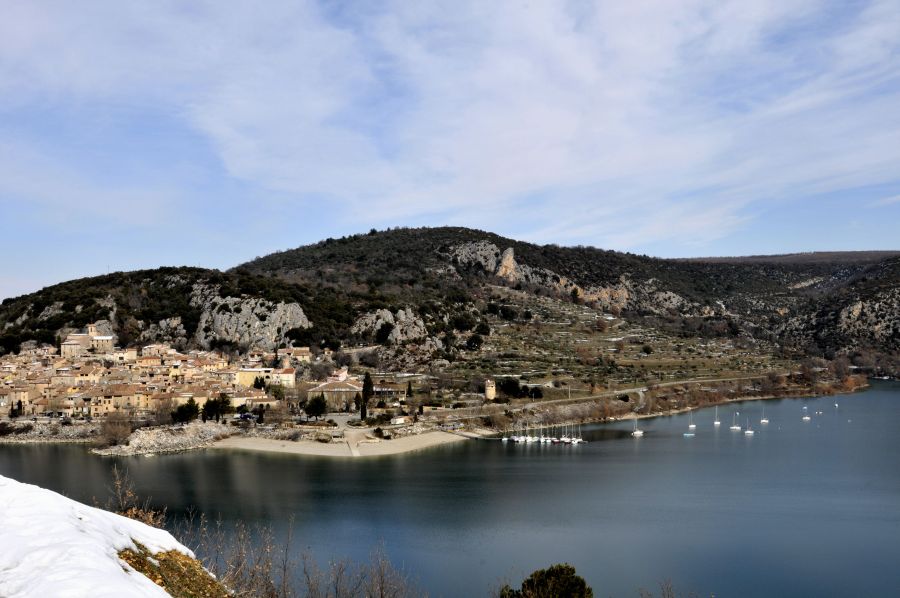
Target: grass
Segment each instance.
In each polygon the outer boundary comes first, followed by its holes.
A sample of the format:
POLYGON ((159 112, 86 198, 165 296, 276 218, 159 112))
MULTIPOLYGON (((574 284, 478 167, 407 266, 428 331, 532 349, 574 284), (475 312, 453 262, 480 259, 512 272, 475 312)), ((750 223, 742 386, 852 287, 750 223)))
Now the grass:
POLYGON ((133 569, 148 578, 175 598, 229 598, 232 594, 207 571, 203 568, 199 561, 176 551, 170 551, 153 554, 143 545, 136 543, 137 551, 127 549, 119 552, 118 556, 133 569))

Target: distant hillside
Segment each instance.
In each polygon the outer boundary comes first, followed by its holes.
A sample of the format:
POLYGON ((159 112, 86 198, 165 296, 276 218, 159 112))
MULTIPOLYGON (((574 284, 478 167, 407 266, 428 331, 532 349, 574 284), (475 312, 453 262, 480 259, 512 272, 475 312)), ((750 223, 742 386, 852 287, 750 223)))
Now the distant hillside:
POLYGON ((718 334, 763 338, 798 354, 829 354, 861 350, 900 352, 900 256, 898 252, 838 252, 734 258, 661 259, 593 248, 532 244, 473 229, 447 227, 389 230, 333 239, 261 257, 226 272, 193 268, 164 268, 69 281, 26 296, 5 300, 0 308, 0 346, 9 352, 28 339, 54 343, 68 331, 98 320, 106 321, 123 346, 162 340, 186 347, 273 348, 284 344, 337 346, 350 343, 415 344, 425 353, 440 351, 439 335, 472 328, 501 286, 562 302, 576 302, 683 336, 718 334))
POLYGON ((841 264, 854 265, 871 265, 893 257, 900 257, 900 251, 846 251, 842 252, 809 252, 788 254, 741 256, 680 258, 675 261, 709 263, 759 263, 796 265, 811 264, 823 264, 829 266, 841 264))
POLYGON ((558 298, 592 303, 599 309, 616 309, 633 318, 645 318, 689 334, 701 327, 691 320, 699 318, 728 320, 732 329, 783 340, 797 351, 828 353, 856 348, 897 351, 899 342, 889 333, 900 319, 900 307, 892 293, 900 284, 896 267, 900 252, 883 251, 806 253, 785 255, 667 260, 593 248, 531 244, 472 229, 447 227, 437 228, 398 229, 333 239, 259 258, 240 266, 237 270, 278 277, 286 281, 376 293, 389 303, 414 303, 468 295, 485 283, 509 285, 558 298), (871 312, 884 318, 875 336, 853 322, 857 310, 865 320, 871 312))

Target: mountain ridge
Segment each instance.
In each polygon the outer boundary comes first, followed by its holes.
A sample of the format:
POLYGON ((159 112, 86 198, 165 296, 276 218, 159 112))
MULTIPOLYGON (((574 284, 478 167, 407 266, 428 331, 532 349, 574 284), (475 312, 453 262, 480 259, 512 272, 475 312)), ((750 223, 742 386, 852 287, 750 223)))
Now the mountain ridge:
POLYGON ((478 320, 495 285, 562 302, 575 302, 682 334, 702 334, 703 327, 729 330, 731 335, 766 339, 800 354, 832 354, 868 349, 893 355, 900 347, 900 251, 816 252, 770 256, 664 259, 581 246, 536 245, 467 227, 389 229, 331 239, 259 257, 224 271, 189 267, 121 272, 60 283, 30 294, 4 300, 0 306, 0 345, 7 351, 17 350, 23 341, 58 342, 64 334, 93 320, 106 320, 124 345, 164 340, 181 347, 247 349, 253 346, 322 345, 375 342, 380 330, 395 344, 431 339, 431 351, 439 351, 437 338, 456 322, 478 320))

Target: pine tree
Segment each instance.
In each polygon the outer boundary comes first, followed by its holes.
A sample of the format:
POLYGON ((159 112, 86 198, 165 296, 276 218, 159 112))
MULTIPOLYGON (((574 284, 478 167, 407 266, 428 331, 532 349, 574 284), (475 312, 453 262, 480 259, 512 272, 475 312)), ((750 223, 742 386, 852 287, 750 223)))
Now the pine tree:
POLYGON ((360 414, 361 420, 365 420, 367 417, 367 408, 368 402, 374 395, 374 385, 369 372, 366 372, 363 383, 361 407, 360 408, 360 414))

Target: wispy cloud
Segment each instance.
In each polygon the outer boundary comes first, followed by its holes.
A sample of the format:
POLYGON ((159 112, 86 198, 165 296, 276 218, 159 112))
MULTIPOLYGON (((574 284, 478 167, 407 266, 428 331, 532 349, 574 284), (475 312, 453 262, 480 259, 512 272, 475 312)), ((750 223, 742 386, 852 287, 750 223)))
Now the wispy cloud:
MULTIPOLYGON (((298 210, 326 203, 336 219, 356 229, 379 224, 457 222, 542 241, 583 242, 628 250, 663 241, 684 247, 712 243, 750 225, 758 207, 810 200, 821 194, 900 184, 900 16, 894 2, 877 0, 860 5, 808 0, 529 3, 465 1, 447 4, 397 1, 381 5, 304 2, 226 3, 29 2, 9 4, 0 25, 0 119, 38 118, 33 112, 74 104, 85 110, 126 106, 163 112, 202 139, 227 176, 247 186, 255 198, 294 204, 298 210)), ((67 197, 58 180, 15 183, 22 201, 67 197)), ((102 177, 92 177, 90 195, 101 197, 117 187, 102 177)))
POLYGON ((882 207, 890 205, 900 204, 900 195, 896 195, 891 197, 882 198, 873 202, 868 206, 872 207, 882 207))

